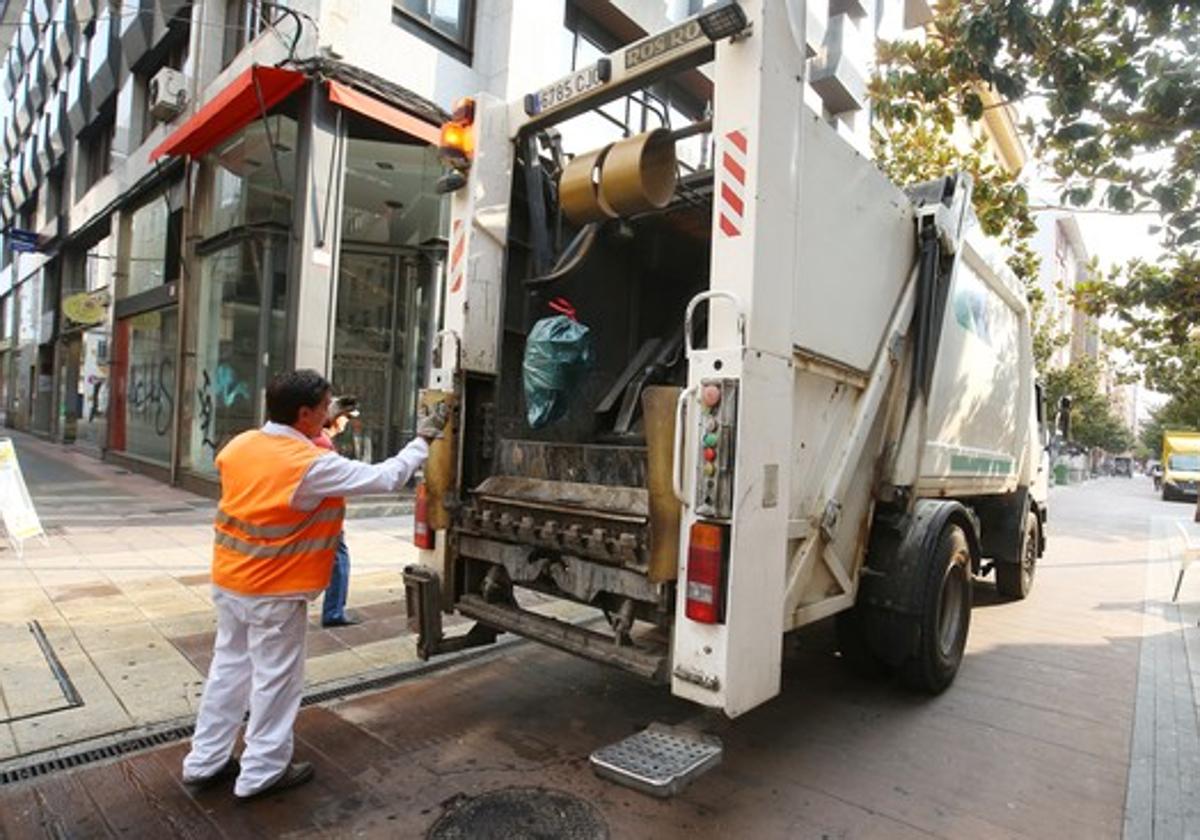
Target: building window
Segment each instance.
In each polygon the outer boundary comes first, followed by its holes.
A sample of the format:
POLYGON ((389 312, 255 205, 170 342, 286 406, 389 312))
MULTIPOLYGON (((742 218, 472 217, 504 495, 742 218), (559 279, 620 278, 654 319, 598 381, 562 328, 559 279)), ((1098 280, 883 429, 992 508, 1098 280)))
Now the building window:
POLYGON ((80 177, 78 181, 77 200, 112 170, 113 160, 113 143, 115 132, 115 97, 111 97, 101 108, 96 120, 79 134, 80 160, 80 177))
POLYGON ((256 121, 218 147, 206 159, 210 176, 208 206, 202 217, 202 230, 205 237, 214 236, 244 225, 273 223, 285 228, 290 227, 295 182, 297 131, 297 121, 283 115, 273 115, 256 121))
POLYGON ((280 13, 264 12, 258 0, 225 0, 225 21, 222 60, 222 68, 227 67, 245 47, 249 45, 265 29, 280 18, 280 13))
POLYGON ((129 240, 128 252, 124 259, 123 272, 125 287, 121 292, 121 297, 131 296, 161 285, 166 281, 166 261, 170 212, 165 197, 159 196, 135 210, 131 215, 129 223, 129 240))
POLYGON ((64 203, 63 199, 65 179, 65 164, 61 164, 49 173, 46 180, 46 214, 47 220, 52 220, 64 211, 64 203))
POLYGON ((393 20, 396 24, 449 53, 464 63, 470 63, 473 37, 475 0, 393 0, 393 20))

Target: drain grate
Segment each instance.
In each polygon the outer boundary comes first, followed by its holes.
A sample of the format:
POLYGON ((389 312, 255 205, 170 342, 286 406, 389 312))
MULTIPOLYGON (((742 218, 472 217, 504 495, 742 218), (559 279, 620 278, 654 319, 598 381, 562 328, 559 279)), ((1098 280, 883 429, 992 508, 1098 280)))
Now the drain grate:
POLYGON ((108 745, 58 757, 0 772, 0 787, 97 762, 180 740, 190 736, 193 731, 193 726, 185 726, 148 735, 127 739, 108 745))
POLYGON ((607 825, 592 805, 584 800, 560 791, 532 787, 528 788, 506 788, 471 797, 460 796, 447 803, 447 811, 433 824, 427 835, 427 840, 474 840, 478 838, 556 838, 560 840, 606 840, 609 836, 607 825))

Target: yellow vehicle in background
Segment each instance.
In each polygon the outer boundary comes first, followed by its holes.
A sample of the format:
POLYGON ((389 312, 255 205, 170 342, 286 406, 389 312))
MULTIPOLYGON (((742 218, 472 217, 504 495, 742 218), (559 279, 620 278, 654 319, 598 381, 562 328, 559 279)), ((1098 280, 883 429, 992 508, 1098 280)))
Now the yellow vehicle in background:
POLYGON ((1166 431, 1164 435, 1162 464, 1163 470, 1161 489, 1162 499, 1166 501, 1179 500, 1195 501, 1200 483, 1200 432, 1186 431, 1166 431))

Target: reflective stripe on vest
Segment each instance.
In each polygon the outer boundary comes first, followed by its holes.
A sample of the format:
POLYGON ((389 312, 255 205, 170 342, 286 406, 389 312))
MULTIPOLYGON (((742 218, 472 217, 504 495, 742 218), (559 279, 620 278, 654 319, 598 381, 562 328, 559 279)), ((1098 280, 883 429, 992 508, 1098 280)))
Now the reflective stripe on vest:
POLYGON ((317 507, 311 515, 295 525, 263 526, 257 526, 236 517, 230 515, 224 511, 218 510, 216 516, 216 525, 223 525, 241 532, 249 537, 265 539, 278 539, 287 537, 297 533, 312 524, 340 519, 343 515, 341 509, 317 507))
POLYGON ((233 550, 246 557, 257 560, 270 559, 286 556, 309 553, 322 550, 332 550, 336 548, 340 535, 287 542, 276 546, 258 545, 241 540, 218 530, 215 535, 215 544, 233 550))

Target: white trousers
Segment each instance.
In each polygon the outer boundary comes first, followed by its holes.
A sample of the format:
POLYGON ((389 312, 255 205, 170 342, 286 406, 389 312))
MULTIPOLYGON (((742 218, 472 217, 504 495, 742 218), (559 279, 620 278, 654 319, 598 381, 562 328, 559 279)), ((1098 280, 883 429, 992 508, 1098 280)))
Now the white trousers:
POLYGON ((234 791, 237 796, 248 796, 270 785, 285 772, 293 755, 293 727, 303 692, 306 639, 307 601, 303 596, 281 597, 246 597, 215 588, 213 598, 218 620, 214 652, 202 698, 190 751, 183 761, 183 780, 188 782, 206 778, 220 771, 230 759, 245 713, 249 711, 240 771, 234 791))

